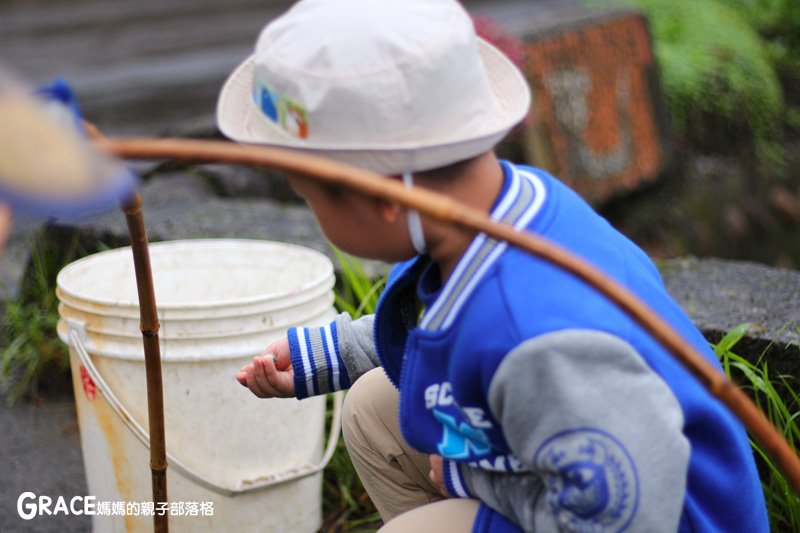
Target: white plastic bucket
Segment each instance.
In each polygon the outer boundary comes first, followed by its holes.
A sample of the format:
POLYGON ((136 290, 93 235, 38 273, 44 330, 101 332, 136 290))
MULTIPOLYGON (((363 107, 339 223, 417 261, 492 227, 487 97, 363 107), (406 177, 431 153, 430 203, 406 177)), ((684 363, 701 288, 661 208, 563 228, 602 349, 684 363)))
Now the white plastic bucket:
MULTIPOLYGON (((326 256, 301 247, 264 241, 217 239, 177 241, 153 244, 150 251, 159 318, 167 448, 170 527, 171 531, 286 531, 313 532, 321 525, 321 471, 330 457, 338 437, 341 396, 336 397, 334 423, 323 455, 325 398, 259 400, 234 380, 235 372, 291 326, 313 326, 327 324, 335 314, 332 305, 333 268, 326 256)), ((130 247, 95 254, 68 265, 58 274, 59 337, 70 346, 70 358, 89 496, 95 496, 94 531, 153 531, 152 501, 145 370, 133 260, 130 247)))

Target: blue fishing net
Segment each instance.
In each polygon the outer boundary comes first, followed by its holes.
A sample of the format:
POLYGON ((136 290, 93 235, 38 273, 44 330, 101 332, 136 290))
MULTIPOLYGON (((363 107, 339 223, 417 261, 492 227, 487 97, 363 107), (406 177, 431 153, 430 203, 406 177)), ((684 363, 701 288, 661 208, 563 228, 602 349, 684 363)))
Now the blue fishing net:
POLYGON ((60 79, 29 94, 16 85, 0 84, 0 162, 0 201, 10 206, 12 211, 38 217, 62 219, 81 218, 116 208, 135 191, 137 180, 132 172, 119 161, 95 149, 89 142, 75 96, 68 83, 60 79))

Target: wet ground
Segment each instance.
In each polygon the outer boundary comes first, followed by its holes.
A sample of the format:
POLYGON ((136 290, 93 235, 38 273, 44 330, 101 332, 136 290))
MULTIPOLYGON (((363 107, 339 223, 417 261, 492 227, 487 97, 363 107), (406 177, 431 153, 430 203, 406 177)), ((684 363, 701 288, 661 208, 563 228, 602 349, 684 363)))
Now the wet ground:
POLYGON ((0 399, 0 455, 0 531, 7 533, 23 532, 48 533, 82 532, 91 530, 90 517, 73 515, 39 516, 23 521, 17 509, 18 499, 26 492, 31 492, 38 496, 49 496, 55 501, 61 496, 68 501, 77 496, 87 495, 74 400, 69 395, 60 395, 39 405, 21 400, 11 407, 7 406, 4 398, 0 399))

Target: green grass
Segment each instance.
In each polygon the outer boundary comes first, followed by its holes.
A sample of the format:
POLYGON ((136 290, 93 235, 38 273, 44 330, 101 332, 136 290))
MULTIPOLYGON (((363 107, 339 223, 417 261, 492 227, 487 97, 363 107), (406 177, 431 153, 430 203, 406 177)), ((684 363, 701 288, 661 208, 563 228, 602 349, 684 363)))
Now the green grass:
MULTIPOLYGON (((10 390, 9 399, 35 391, 36 384, 43 373, 49 370, 66 372, 68 365, 65 348, 54 331, 58 319, 57 304, 54 291, 54 260, 45 254, 34 254, 34 279, 16 301, 8 302, 2 321, 3 347, 0 353, 0 378, 10 390)), ((744 336, 750 324, 744 324, 730 331, 714 348, 727 375, 750 393, 759 408, 794 448, 800 440, 800 395, 797 377, 773 373, 764 360, 751 362, 735 353, 734 348, 744 336)), ((375 531, 381 524, 380 518, 356 474, 342 440, 324 474, 323 495, 324 531, 375 531)), ((757 460, 773 531, 800 531, 800 500, 783 474, 755 440, 751 442, 757 460)), ((374 312, 380 293, 385 285, 385 276, 371 276, 362 262, 337 251, 340 273, 336 289, 336 305, 339 310, 349 312, 356 317, 374 312)), ((80 255, 76 249, 69 251, 71 255, 80 255)))
POLYGON ((324 472, 323 481, 323 514, 324 518, 321 530, 327 532, 366 531, 376 531, 382 524, 380 517, 359 479, 352 464, 343 440, 340 438, 334 454, 324 472))
MULTIPOLYGON (((380 517, 357 476, 342 439, 340 439, 331 461, 325 471, 323 485, 323 509, 324 519, 322 531, 346 532, 351 531, 376 531, 382 524, 380 517)), ((334 248, 334 252, 339 264, 339 273, 335 294, 335 305, 339 311, 348 313, 355 318, 375 312, 380 294, 385 285, 386 275, 370 276, 363 262, 334 248)))
POLYGON ((335 304, 338 310, 349 313, 354 319, 364 315, 374 313, 377 307, 378 300, 386 282, 386 276, 377 276, 376 280, 368 274, 363 262, 334 248, 333 250, 340 267, 340 277, 335 296, 335 304))
POLYGON ((7 391, 6 400, 9 405, 25 394, 36 396, 39 383, 46 372, 66 372, 70 365, 65 347, 55 334, 58 317, 56 309, 57 304, 54 296, 39 303, 21 303, 16 301, 8 303, 2 320, 3 348, 0 352, 0 384, 7 391))
MULTIPOLYGON (((758 407, 795 450, 800 439, 800 428, 797 421, 800 416, 800 398, 798 394, 798 379, 794 376, 771 373, 768 363, 762 360, 753 363, 733 352, 735 345, 743 338, 751 324, 742 324, 729 332, 713 347, 720 360, 727 376, 749 392, 758 407)), ((800 531, 800 498, 794 492, 789 482, 758 442, 751 439, 751 445, 759 466, 762 485, 773 531, 800 531)))
POLYGON ((25 280, 16 299, 8 302, 0 321, 0 386, 5 392, 6 402, 10 405, 24 395, 37 396, 40 383, 50 376, 64 375, 69 369, 69 359, 67 347, 58 338, 56 331, 58 319, 58 301, 55 294, 55 279, 58 272, 63 266, 88 253, 76 237, 67 238, 57 252, 47 244, 46 229, 41 229, 35 238, 30 254, 30 263, 25 280))

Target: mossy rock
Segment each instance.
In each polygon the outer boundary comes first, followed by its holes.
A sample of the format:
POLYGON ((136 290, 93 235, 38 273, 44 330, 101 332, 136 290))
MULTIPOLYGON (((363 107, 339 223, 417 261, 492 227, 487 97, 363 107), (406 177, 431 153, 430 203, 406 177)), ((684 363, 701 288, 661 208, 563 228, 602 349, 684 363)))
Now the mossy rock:
POLYGON ((741 150, 743 146, 753 146, 760 157, 769 156, 781 132, 784 101, 779 82, 764 45, 757 32, 734 5, 717 0, 630 0, 626 3, 643 10, 648 17, 653 35, 655 53, 661 69, 663 87, 671 111, 674 129, 684 140, 696 148, 730 153, 741 150))

